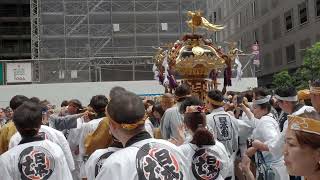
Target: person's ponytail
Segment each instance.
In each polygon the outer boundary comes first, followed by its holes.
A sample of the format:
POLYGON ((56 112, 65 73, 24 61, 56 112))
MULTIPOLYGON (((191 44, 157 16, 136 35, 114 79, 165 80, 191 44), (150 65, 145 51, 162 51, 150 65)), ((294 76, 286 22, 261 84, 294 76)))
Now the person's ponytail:
POLYGON ((215 140, 213 134, 206 128, 202 126, 198 128, 197 129, 194 133, 193 138, 191 142, 193 144, 198 145, 196 146, 201 147, 205 145, 215 145, 215 140))

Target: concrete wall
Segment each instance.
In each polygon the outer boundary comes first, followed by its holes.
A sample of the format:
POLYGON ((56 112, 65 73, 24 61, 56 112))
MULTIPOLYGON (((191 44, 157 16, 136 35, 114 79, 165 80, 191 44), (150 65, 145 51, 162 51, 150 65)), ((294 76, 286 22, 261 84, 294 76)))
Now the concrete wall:
MULTIPOLYGON (((19 85, 9 85, 0 87, 0 107, 5 107, 9 105, 9 102, 12 97, 19 94, 29 97, 35 96, 40 98, 41 100, 46 99, 50 101, 51 103, 59 106, 63 100, 69 100, 75 98, 79 99, 84 105, 88 104, 92 96, 100 94, 108 95, 112 87, 116 86, 120 86, 124 87, 128 90, 140 95, 157 94, 161 94, 164 92, 164 88, 156 81, 155 80, 151 81, 118 81, 114 82, 82 83, 71 83, 49 84, 41 84, 19 85)), ((244 91, 250 88, 257 87, 257 78, 244 78, 240 81, 232 79, 233 86, 228 88, 228 90, 237 91, 244 91)), ((218 82, 223 82, 222 78, 218 82)), ((222 89, 221 85, 218 89, 222 89)))

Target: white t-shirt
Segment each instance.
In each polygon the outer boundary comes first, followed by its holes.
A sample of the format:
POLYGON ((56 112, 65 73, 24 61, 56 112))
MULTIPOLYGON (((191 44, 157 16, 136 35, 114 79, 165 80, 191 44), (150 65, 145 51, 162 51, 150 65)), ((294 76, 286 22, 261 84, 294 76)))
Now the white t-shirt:
POLYGON ((79 142, 79 137, 81 134, 81 126, 87 122, 84 122, 83 118, 82 117, 77 119, 77 127, 73 129, 70 129, 67 138, 67 140, 69 144, 70 148, 73 153, 74 160, 79 161, 83 160, 82 159, 82 157, 80 157, 80 153, 76 154, 74 153, 77 151, 79 151, 79 146, 80 140, 79 142))
POLYGON ((154 127, 152 123, 149 119, 149 117, 145 122, 145 130, 149 133, 151 137, 154 137, 154 127))
POLYGON ((94 132, 97 128, 99 124, 103 119, 104 118, 97 118, 99 119, 94 119, 88 122, 89 123, 84 123, 81 125, 79 135, 80 133, 80 137, 78 137, 79 141, 79 156, 81 160, 80 176, 83 178, 87 177, 86 176, 85 165, 85 159, 83 159, 85 155, 85 140, 88 134, 94 132))
MULTIPOLYGON (((280 131, 279 126, 277 122, 273 117, 271 113, 267 114, 269 115, 262 116, 260 119, 256 119, 256 127, 253 132, 252 138, 258 140, 271 147, 273 147, 280 136, 280 131)), ((283 158, 282 155, 278 156, 273 155, 269 152, 262 152, 263 155, 266 163, 268 164, 282 161, 283 158)))
MULTIPOLYGON (((285 141, 285 137, 286 131, 288 127, 288 120, 286 120, 283 127, 283 130, 280 134, 280 135, 274 144, 273 143, 271 147, 271 145, 267 144, 270 152, 274 155, 277 156, 281 156, 283 151, 282 151, 285 141)), ((292 113, 292 115, 298 115, 302 114, 306 111, 310 112, 316 110, 313 107, 309 106, 304 106, 297 111, 292 113)))
POLYGON ((72 180, 72 176, 67 163, 64 153, 60 147, 56 144, 48 140, 43 140, 22 144, 12 148, 2 155, 0 157, 0 176, 6 180, 15 180, 36 179, 59 180, 72 180))

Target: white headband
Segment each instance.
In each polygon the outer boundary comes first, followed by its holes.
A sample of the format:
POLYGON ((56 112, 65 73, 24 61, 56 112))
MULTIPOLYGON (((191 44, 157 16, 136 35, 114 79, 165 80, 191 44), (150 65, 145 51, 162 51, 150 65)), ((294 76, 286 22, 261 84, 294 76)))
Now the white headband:
POLYGON ((269 102, 271 98, 271 95, 269 95, 267 96, 262 99, 254 100, 254 102, 252 102, 256 105, 259 105, 264 104, 269 102))
POLYGON ((320 87, 316 87, 310 86, 310 93, 316 94, 320 94, 320 87))
POLYGON ((296 102, 298 101, 298 96, 297 95, 295 96, 285 97, 281 97, 278 95, 274 95, 275 98, 279 100, 285 101, 296 102))

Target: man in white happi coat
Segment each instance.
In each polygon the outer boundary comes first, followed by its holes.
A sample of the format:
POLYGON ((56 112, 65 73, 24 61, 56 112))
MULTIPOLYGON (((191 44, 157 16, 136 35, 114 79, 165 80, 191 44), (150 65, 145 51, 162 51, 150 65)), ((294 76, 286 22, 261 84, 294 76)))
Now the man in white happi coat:
POLYGON ((120 97, 112 98, 107 108, 107 112, 110 119, 110 130, 114 137, 118 139, 123 144, 124 148, 115 152, 106 159, 96 179, 99 180, 105 179, 120 180, 152 180, 156 179, 179 180, 190 180, 190 169, 186 162, 186 159, 176 146, 169 142, 164 140, 154 139, 144 130, 145 112, 142 100, 136 95, 130 92, 125 92, 120 97))
POLYGON ((94 180, 97 176, 99 173, 101 169, 103 164, 108 157, 115 152, 123 148, 122 143, 117 140, 114 138, 113 137, 113 142, 109 147, 104 149, 100 149, 96 150, 93 154, 91 154, 89 158, 85 164, 85 168, 87 177, 87 180, 94 180))
MULTIPOLYGON (((295 88, 293 87, 280 87, 275 91, 275 95, 274 96, 277 100, 280 108, 286 113, 290 115, 299 115, 305 112, 306 111, 314 111, 314 107, 304 105, 299 103, 298 101, 297 92, 295 88)), ((285 134, 288 126, 288 121, 286 120, 283 127, 283 130, 276 143, 267 145, 262 143, 258 141, 254 141, 252 145, 258 147, 258 149, 262 150, 269 151, 275 155, 280 156, 278 155, 282 155, 282 150, 284 143, 285 134)))
MULTIPOLYGON (((68 164, 69 170, 72 172, 75 168, 74 162, 73 160, 72 153, 69 146, 68 142, 62 132, 59 131, 47 126, 43 125, 41 125, 39 130, 38 131, 38 135, 42 137, 43 139, 48 140, 58 145, 59 145, 63 152, 68 164)), ((18 132, 14 134, 10 140, 9 147, 9 149, 11 149, 19 145, 19 144, 22 139, 23 138, 19 132, 18 132)))
POLYGON ((22 139, 19 144, 0 156, 0 171, 1 179, 10 180, 42 179, 53 180, 72 180, 72 176, 70 171, 63 151, 60 146, 48 140, 46 140, 38 134, 38 132, 42 123, 42 110, 41 106, 33 102, 26 102, 16 109, 13 117, 13 121, 18 131, 21 135, 22 139))
POLYGON ((105 109, 108 103, 108 99, 103 95, 95 95, 97 96, 93 96, 90 102, 90 107, 92 107, 95 113, 97 113, 96 117, 97 118, 92 120, 87 123, 82 123, 80 127, 78 130, 79 135, 78 139, 79 141, 74 143, 79 143, 79 156, 81 160, 80 171, 80 177, 82 178, 86 178, 85 163, 89 156, 90 155, 86 153, 85 141, 88 135, 93 132, 95 131, 99 124, 105 117, 105 109))
MULTIPOLYGON (((224 100, 222 92, 218 90, 213 90, 208 92, 206 102, 206 106, 210 112, 206 117, 208 127, 213 133, 215 138, 224 145, 227 151, 231 161, 232 167, 239 147, 239 138, 246 140, 251 134, 254 128, 254 123, 248 120, 239 120, 232 116, 224 110, 224 100)), ((230 174, 234 179, 234 173, 233 168, 230 174)))
MULTIPOLYGON (((305 112, 306 111, 311 112, 309 111, 314 111, 314 108, 309 106, 304 105, 299 103, 296 89, 293 87, 280 87, 275 91, 275 95, 274 96, 277 100, 277 102, 280 108, 286 113, 290 115, 299 115, 305 112)), ((287 119, 284 123, 283 130, 280 135, 278 139, 273 143, 269 144, 265 144, 258 140, 253 141, 252 146, 263 151, 270 151, 270 153, 274 156, 278 157, 282 156, 282 152, 285 141, 285 134, 288 127, 288 123, 287 119)), ((290 177, 290 178, 299 180, 301 178, 297 177, 290 177)))

